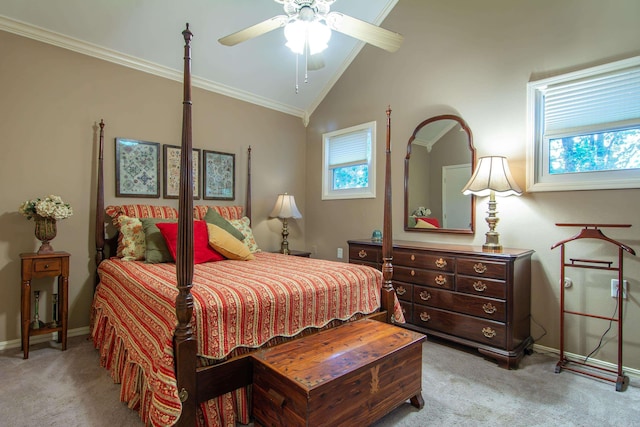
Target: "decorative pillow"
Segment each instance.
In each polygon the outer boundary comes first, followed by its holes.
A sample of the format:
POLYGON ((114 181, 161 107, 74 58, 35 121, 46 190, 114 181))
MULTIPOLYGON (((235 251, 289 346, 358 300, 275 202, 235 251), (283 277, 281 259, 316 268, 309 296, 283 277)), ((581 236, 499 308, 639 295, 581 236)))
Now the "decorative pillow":
MULTIPOLYGON (((208 262, 224 260, 224 256, 209 246, 209 239, 206 221, 194 221, 193 226, 194 239, 193 241, 194 247, 193 260, 194 264, 198 264, 208 262)), ((178 234, 178 223, 157 223, 156 225, 165 241, 174 262, 176 257, 178 234)))
POLYGON ((246 245, 222 228, 214 224, 208 223, 207 227, 209 239, 209 245, 222 255, 229 259, 236 260, 251 260, 255 258, 246 245))
POLYGON ((158 223, 164 223, 171 222, 177 224, 177 219, 145 218, 140 218, 144 232, 146 248, 145 253, 145 261, 148 263, 158 263, 171 262, 173 259, 162 234, 157 226, 158 223))
POLYGON ((145 259, 146 244, 145 241, 145 235, 142 224, 139 218, 134 218, 124 215, 120 215, 118 219, 119 228, 117 256, 126 261, 141 260, 145 259))
POLYGON ((161 206, 137 204, 132 204, 130 205, 111 205, 106 207, 105 210, 106 214, 112 218, 113 224, 117 227, 119 226, 118 221, 119 216, 124 215, 135 218, 163 218, 167 219, 172 218, 178 219, 178 210, 169 206, 161 206))
POLYGON ((422 218, 417 218, 415 228, 439 228, 430 222, 422 218))
POLYGON ((241 219, 243 215, 243 206, 215 206, 217 205, 209 206, 203 205, 199 205, 194 207, 194 219, 199 220, 203 220, 209 209, 212 209, 219 214, 224 218, 228 220, 233 219, 241 219))
POLYGON ((208 209, 207 213, 203 219, 209 224, 213 224, 223 229, 229 233, 241 242, 245 239, 245 236, 236 228, 232 225, 216 211, 212 209, 208 209))
POLYGON ((250 221, 248 217, 244 217, 240 219, 235 219, 229 220, 230 224, 241 232, 245 237, 243 242, 249 249, 251 253, 261 252, 255 240, 254 236, 250 227, 250 221))

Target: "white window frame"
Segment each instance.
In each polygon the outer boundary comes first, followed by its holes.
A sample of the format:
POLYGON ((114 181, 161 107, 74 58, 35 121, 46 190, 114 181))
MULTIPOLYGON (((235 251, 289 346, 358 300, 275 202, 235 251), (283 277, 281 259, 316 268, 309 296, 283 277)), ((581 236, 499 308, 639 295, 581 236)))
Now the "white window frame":
MULTIPOLYGON (((635 169, 616 171, 605 171, 551 175, 546 168, 548 164, 548 139, 544 135, 544 113, 545 91, 550 87, 569 84, 586 79, 593 79, 606 74, 628 69, 640 67, 640 56, 528 83, 527 88, 527 159, 526 163, 527 185, 527 192, 546 191, 594 190, 603 189, 640 188, 640 169, 635 169)), ((632 125, 636 127, 640 122, 640 118, 624 122, 595 124, 586 125, 571 129, 573 135, 583 131, 590 133, 632 125)), ((563 137, 562 131, 553 135, 557 137, 563 137)))
POLYGON ((375 198, 376 194, 375 190, 376 176, 375 150, 376 144, 376 121, 370 122, 323 134, 323 146, 322 185, 322 200, 356 199, 365 198, 375 198), (332 187, 332 181, 333 175, 329 163, 330 144, 333 138, 355 132, 360 132, 367 131, 370 137, 369 151, 367 156, 368 176, 368 186, 366 187, 351 189, 340 189, 334 190, 332 187))

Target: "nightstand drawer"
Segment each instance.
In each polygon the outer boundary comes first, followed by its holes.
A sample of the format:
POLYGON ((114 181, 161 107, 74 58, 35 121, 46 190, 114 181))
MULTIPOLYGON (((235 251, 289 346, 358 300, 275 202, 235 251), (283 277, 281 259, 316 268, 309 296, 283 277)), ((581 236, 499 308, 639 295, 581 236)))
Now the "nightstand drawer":
POLYGON ((502 262, 496 262, 474 259, 459 258, 458 261, 457 270, 458 274, 462 274, 471 276, 486 277, 505 280, 506 276, 506 264, 502 262))
POLYGON ((454 313, 429 307, 414 305, 414 310, 413 323, 424 328, 440 331, 460 337, 502 348, 506 347, 506 326, 498 322, 478 318, 462 314, 454 313))
POLYGON ((419 304, 446 309, 469 315, 481 317, 502 322, 506 321, 506 306, 504 301, 480 297, 453 292, 424 287, 416 286, 414 292, 414 301, 419 304))
POLYGON ((48 273, 54 275, 60 274, 61 268, 61 258, 51 258, 49 259, 34 260, 32 268, 34 273, 39 273, 40 275, 44 273, 48 273))
POLYGON ((415 251, 408 249, 395 249, 393 255, 393 262, 394 266, 404 266, 417 268, 430 269, 447 272, 453 272, 455 265, 455 258, 444 257, 419 251, 415 251))
POLYGON ((399 266, 394 265, 393 272, 393 277, 397 280, 446 289, 453 289, 454 275, 449 273, 443 273, 435 271, 399 266))

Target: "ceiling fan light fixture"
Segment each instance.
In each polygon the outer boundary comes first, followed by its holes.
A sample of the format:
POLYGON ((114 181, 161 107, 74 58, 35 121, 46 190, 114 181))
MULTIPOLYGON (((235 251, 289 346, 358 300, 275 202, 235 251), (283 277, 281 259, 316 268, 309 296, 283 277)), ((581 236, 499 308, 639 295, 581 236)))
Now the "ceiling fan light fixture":
POLYGON ((298 20, 293 20, 286 25, 284 31, 285 37, 287 41, 286 46, 297 54, 303 54, 305 50, 305 46, 308 44, 310 56, 319 53, 326 49, 331 36, 331 30, 325 25, 317 20, 309 22, 298 20))

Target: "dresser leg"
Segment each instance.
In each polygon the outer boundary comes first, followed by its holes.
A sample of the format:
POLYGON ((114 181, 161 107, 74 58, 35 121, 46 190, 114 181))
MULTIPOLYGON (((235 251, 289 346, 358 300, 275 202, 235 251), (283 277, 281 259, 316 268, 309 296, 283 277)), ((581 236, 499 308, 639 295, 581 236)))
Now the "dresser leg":
POLYGON ((417 409, 421 409, 423 408, 425 403, 421 393, 419 393, 409 399, 412 406, 416 407, 417 409))

